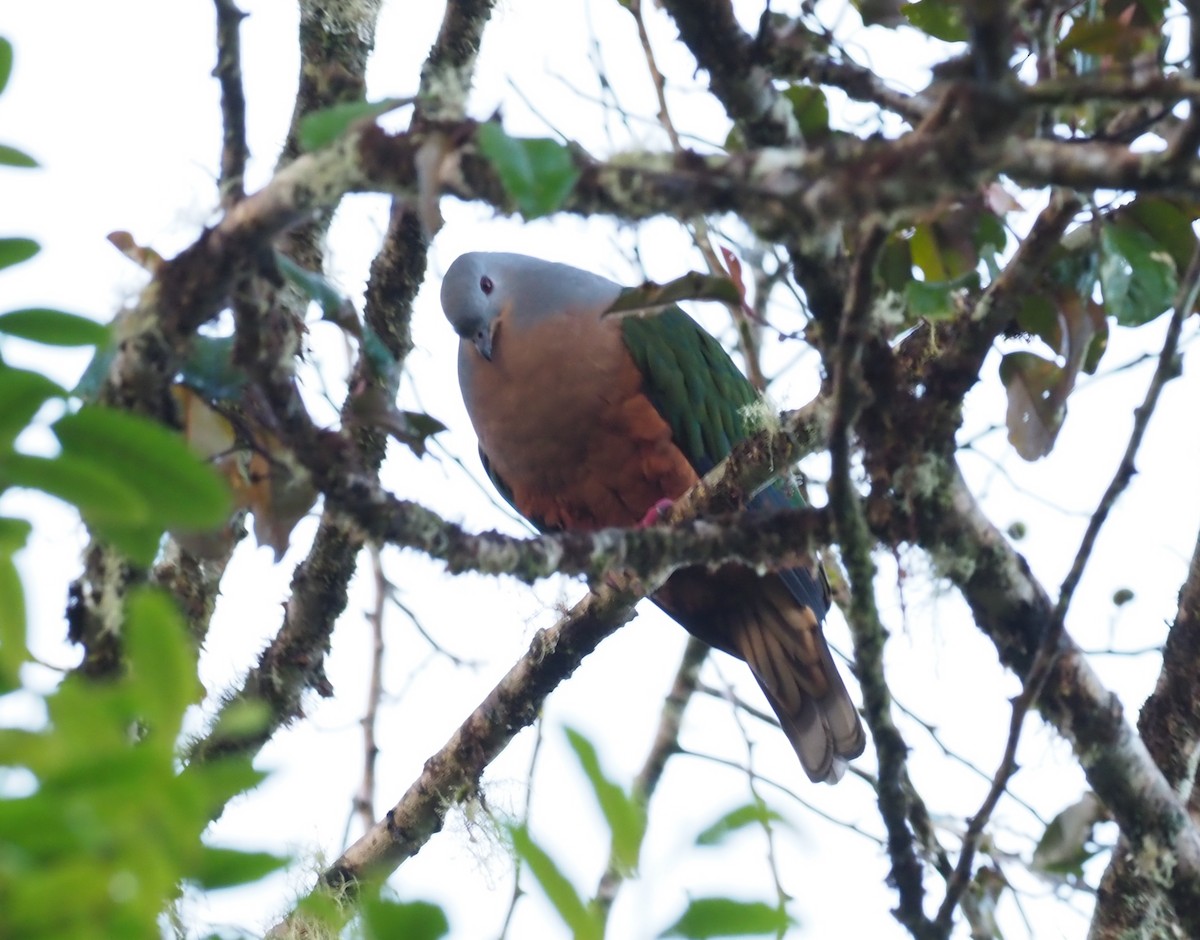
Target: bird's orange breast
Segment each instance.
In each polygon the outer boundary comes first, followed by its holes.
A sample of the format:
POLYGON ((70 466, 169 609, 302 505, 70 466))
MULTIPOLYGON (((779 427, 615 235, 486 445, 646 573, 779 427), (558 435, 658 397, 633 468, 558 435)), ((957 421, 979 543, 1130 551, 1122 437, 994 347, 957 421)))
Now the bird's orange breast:
POLYGON ((530 327, 518 328, 510 317, 502 313, 495 334, 492 360, 484 360, 470 343, 464 343, 459 356, 472 357, 464 366, 464 400, 487 461, 512 494, 514 505, 525 515, 547 528, 582 529, 635 525, 658 500, 677 498, 697 480, 696 472, 672 440, 670 429, 643 391, 642 377, 624 345, 619 319, 574 313, 546 319, 530 327))

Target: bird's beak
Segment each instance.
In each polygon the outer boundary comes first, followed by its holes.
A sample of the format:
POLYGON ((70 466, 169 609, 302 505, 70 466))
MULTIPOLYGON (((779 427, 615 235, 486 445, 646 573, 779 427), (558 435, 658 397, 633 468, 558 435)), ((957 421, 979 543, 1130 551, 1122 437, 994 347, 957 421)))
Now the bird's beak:
POLYGON ((473 340, 474 345, 481 356, 488 361, 492 361, 494 339, 498 325, 498 320, 493 320, 486 331, 478 333, 473 340))

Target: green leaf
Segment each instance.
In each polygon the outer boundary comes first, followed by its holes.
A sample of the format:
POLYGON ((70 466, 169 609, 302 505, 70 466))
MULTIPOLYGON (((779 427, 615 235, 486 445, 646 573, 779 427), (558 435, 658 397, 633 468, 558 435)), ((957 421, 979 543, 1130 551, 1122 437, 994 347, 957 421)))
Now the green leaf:
POLYGON ((118 351, 118 344, 112 343, 106 346, 99 347, 71 392, 71 394, 85 401, 94 401, 98 396, 118 351))
POLYGON ((1109 19, 1077 20, 1057 47, 1059 53, 1078 52, 1089 56, 1110 57, 1119 61, 1128 61, 1140 53, 1152 51, 1161 37, 1157 30, 1133 26, 1116 18, 1109 19))
POLYGON ((184 772, 184 776, 194 781, 196 785, 211 801, 211 808, 221 807, 235 796, 253 789, 266 778, 267 774, 254 768, 252 758, 244 756, 228 756, 198 764, 192 762, 184 772))
POLYGON ((905 21, 900 14, 902 3, 898 0, 852 0, 853 6, 858 10, 864 26, 880 25, 893 29, 898 25, 902 25, 905 21))
POLYGON ((449 933, 449 921, 441 907, 424 901, 402 902, 367 897, 362 904, 362 918, 367 940, 437 940, 449 933))
POLYGON ((1087 334, 1086 343, 1079 365, 1080 369, 1087 374, 1094 374, 1103 355, 1106 350, 1109 333, 1107 322, 1102 313, 1092 322, 1096 332, 1087 334))
POLYGON ((88 318, 59 310, 46 308, 27 308, 0 314, 0 332, 28 340, 54 346, 98 346, 106 343, 110 335, 107 327, 88 318))
POLYGON ((387 98, 376 102, 364 101, 354 101, 337 104, 308 114, 301 120, 298 131, 298 140, 303 151, 310 152, 325 146, 340 138, 351 125, 376 117, 409 103, 411 99, 399 98, 387 98))
POLYGON ((237 401, 247 382, 247 375, 234 364, 233 356, 235 341, 233 336, 223 337, 197 336, 193 340, 187 356, 181 367, 180 376, 183 383, 200 393, 207 399, 220 402, 237 401))
POLYGON ((949 282, 939 282, 919 281, 914 279, 909 281, 905 287, 905 293, 910 315, 914 318, 923 318, 934 320, 949 317, 955 312, 953 297, 955 287, 949 282))
POLYGON ((968 33, 962 18, 962 12, 959 4, 944 2, 944 0, 920 0, 920 2, 906 3, 900 8, 911 25, 931 36, 946 42, 965 42, 968 38, 968 33))
POLYGON ((822 88, 805 84, 793 84, 784 89, 782 94, 791 103, 793 112, 805 141, 811 144, 819 141, 829 134, 829 114, 828 103, 822 88))
POLYGON ((32 525, 27 520, 0 516, 0 556, 10 557, 24 547, 32 530, 32 525))
POLYGON ((20 168, 35 168, 39 166, 38 162, 32 157, 21 150, 10 145, 0 144, 0 164, 20 168))
POLYGON ((913 280, 911 246, 908 239, 892 232, 884 243, 877 262, 879 275, 884 285, 890 290, 896 292, 904 291, 908 283, 913 280))
POLYGON ((505 190, 528 220, 557 211, 572 191, 580 176, 568 148, 554 140, 545 138, 520 139, 509 137, 498 123, 490 122, 479 126, 476 137, 480 151, 494 168, 505 190))
POLYGON ((1141 195, 1118 212, 1121 219, 1129 217, 1171 254, 1177 272, 1185 270, 1197 246, 1197 236, 1192 227, 1192 220, 1200 215, 1200 206, 1185 204, 1165 197, 1153 195, 1141 195))
POLYGON ((694 898, 679 919, 659 936, 664 937, 682 937, 694 940, 729 936, 780 935, 796 922, 784 909, 761 902, 738 901, 730 898, 709 898, 694 898))
POLYGON ((1175 264, 1171 254, 1148 233, 1132 224, 1104 224, 1101 230, 1101 254, 1099 276, 1105 305, 1109 314, 1115 317, 1118 323, 1125 326, 1136 326, 1152 321, 1172 306, 1178 286, 1175 264))
POLYGON ((983 865, 978 868, 962 898, 961 905, 964 917, 971 926, 973 936, 1003 940, 1004 936, 1000 928, 997 917, 997 907, 1004 893, 1011 887, 1002 873, 997 869, 989 865, 983 865))
POLYGON ((225 520, 230 508, 230 497, 224 483, 211 468, 192 453, 180 435, 146 418, 115 409, 92 405, 65 416, 52 426, 62 445, 63 452, 102 462, 138 492, 150 508, 152 520, 163 528, 174 527, 199 530, 216 527, 225 520))
POLYGON ((1051 299, 1043 294, 1026 294, 1020 298, 1016 316, 1018 326, 1024 331, 1042 339, 1053 349, 1057 351, 1061 346, 1062 333, 1058 318, 1057 308, 1051 299))
POLYGON ((100 539, 109 543, 132 563, 145 567, 153 563, 158 553, 164 532, 160 527, 148 525, 128 525, 110 522, 92 523, 91 528, 100 539))
POLYGON ((271 717, 271 708, 267 703, 257 698, 235 700, 222 707, 217 721, 209 731, 210 736, 220 739, 244 739, 253 737, 270 727, 271 717))
POLYGON ((315 938, 326 937, 330 938, 343 936, 341 931, 347 919, 347 915, 343 910, 342 904, 337 898, 333 897, 328 889, 323 890, 318 888, 300 899, 295 908, 299 921, 305 925, 308 935, 315 938))
POLYGON ((377 426, 382 427, 399 442, 405 444, 418 456, 423 456, 426 452, 426 443, 428 438, 446 430, 446 426, 428 414, 392 408, 387 412, 378 416, 377 426))
POLYGON ((196 652, 186 640, 183 620, 172 599, 165 591, 144 587, 129 594, 125 607, 126 613, 123 637, 127 656, 139 665, 131 669, 130 689, 139 711, 149 715, 168 716, 174 720, 170 726, 157 725, 150 730, 168 736, 173 743, 180 730, 177 723, 187 708, 204 695, 196 674, 196 652))
POLYGON ((308 270, 298 265, 280 252, 275 252, 275 258, 278 268, 285 278, 311 300, 315 301, 321 307, 324 319, 333 322, 357 337, 362 331, 355 311, 348 298, 334 287, 320 274, 308 270))
POLYGON ((368 323, 364 323, 362 333, 362 350, 375 375, 381 377, 389 376, 396 365, 396 359, 375 330, 368 323))
POLYGON ((984 211, 979 214, 978 224, 974 234, 974 243, 981 253, 994 255, 1003 251, 1007 244, 1008 238, 1008 233, 1003 221, 998 215, 990 211, 984 211))
POLYGON ((733 809, 704 830, 697 836, 696 843, 702 846, 711 846, 720 844, 733 833, 749 826, 764 827, 771 824, 786 824, 784 817, 768 807, 763 801, 759 800, 733 809))
POLYGON ((82 515, 92 524, 117 523, 125 525, 141 525, 149 518, 149 507, 138 491, 107 465, 79 454, 64 454, 51 458, 13 453, 0 464, 0 481, 7 485, 39 490, 63 500, 78 508, 82 515))
POLYGON ((252 883, 287 864, 288 858, 264 852, 250 852, 220 847, 204 846, 198 865, 190 879, 202 889, 211 890, 252 883))
POLYGON ((602 770, 594 745, 581 733, 571 728, 565 728, 567 737, 587 778, 611 832, 613 856, 619 869, 628 872, 636 869, 647 822, 646 810, 643 803, 626 793, 624 789, 607 777, 602 770))
POLYGON ((0 92, 3 92, 10 78, 13 64, 13 48, 10 41, 0 36, 0 92))
MULTIPOLYGON (((162 934, 162 913, 178 893, 181 880, 212 886, 242 883, 276 867, 278 860, 266 855, 205 848, 201 838, 219 804, 213 798, 215 789, 233 779, 222 761, 179 772, 175 736, 189 703, 200 696, 193 645, 170 599, 163 593, 131 591, 125 617, 113 626, 121 630, 126 669, 106 683, 94 683, 69 675, 45 700, 48 721, 34 733, 0 729, 0 749, 4 762, 23 767, 36 778, 37 790, 23 799, 0 799, 2 929, 5 936, 72 938, 100 937, 159 938, 162 934)), ((233 769, 245 779, 249 761, 233 769)))
POLYGON ((26 261, 36 255, 40 249, 40 245, 32 239, 19 237, 0 238, 0 269, 26 261))
POLYGON ((1095 824, 1107 818, 1107 812, 1097 796, 1089 791, 1084 793, 1078 801, 1057 814, 1048 825, 1033 854, 1032 866, 1035 871, 1082 876, 1084 864, 1099 852, 1100 847, 1091 841, 1095 824))
POLYGON ((19 669, 26 659, 26 616, 23 586, 13 559, 14 554, 25 545, 32 528, 28 521, 0 516, 0 598, 4 599, 0 606, 0 696, 12 691, 20 686, 19 669))
POLYGON ((26 659, 26 615, 23 586, 13 558, 0 553, 0 596, 4 596, 4 603, 0 605, 0 697, 21 687, 20 668, 26 659))
POLYGON ((32 371, 11 368, 0 362, 0 460, 11 447, 15 439, 29 424, 38 411, 48 399, 65 396, 65 390, 47 377, 32 371))
POLYGON ((576 940, 603 940, 603 929, 600 915, 590 906, 585 903, 574 887, 546 852, 534 841, 524 825, 511 827, 510 833, 515 851, 524 862, 566 925, 573 933, 576 940))

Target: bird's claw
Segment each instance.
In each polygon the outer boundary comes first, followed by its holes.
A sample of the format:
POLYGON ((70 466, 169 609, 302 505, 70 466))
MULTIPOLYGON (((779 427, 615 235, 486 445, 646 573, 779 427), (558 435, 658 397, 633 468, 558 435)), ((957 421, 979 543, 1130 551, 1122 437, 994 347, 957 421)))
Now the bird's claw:
POLYGON ((657 501, 653 504, 639 523, 637 528, 645 528, 656 524, 662 521, 670 510, 673 505, 673 501, 669 499, 664 498, 657 501))

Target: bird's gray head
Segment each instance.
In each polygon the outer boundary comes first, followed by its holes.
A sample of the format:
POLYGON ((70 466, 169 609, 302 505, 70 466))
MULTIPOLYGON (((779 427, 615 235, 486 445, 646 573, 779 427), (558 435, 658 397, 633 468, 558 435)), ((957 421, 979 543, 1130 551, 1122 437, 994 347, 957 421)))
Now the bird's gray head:
POLYGON ((491 360, 499 317, 507 310, 507 318, 517 328, 531 325, 550 315, 587 312, 600 313, 614 301, 621 290, 620 286, 605 278, 574 267, 513 253, 470 252, 457 258, 446 271, 441 290, 441 301, 444 313, 457 334, 465 341, 472 343, 485 359, 491 360))

